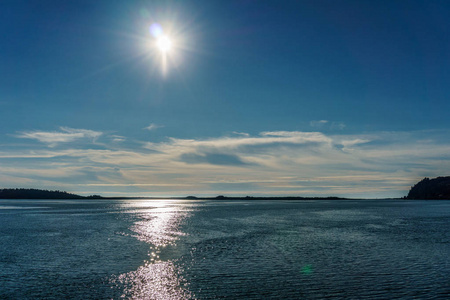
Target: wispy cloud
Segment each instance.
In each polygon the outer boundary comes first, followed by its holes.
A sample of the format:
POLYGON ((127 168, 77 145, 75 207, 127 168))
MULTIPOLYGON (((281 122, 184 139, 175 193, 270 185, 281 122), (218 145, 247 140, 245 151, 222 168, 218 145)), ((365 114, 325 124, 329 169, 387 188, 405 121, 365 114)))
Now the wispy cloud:
POLYGON ((330 129, 335 130, 342 130, 346 127, 345 123, 341 122, 332 122, 330 126, 330 129))
POLYGON ((217 153, 205 153, 201 154, 191 153, 185 153, 180 156, 180 160, 187 163, 192 164, 201 164, 203 163, 215 165, 243 166, 248 164, 243 161, 237 155, 217 153))
POLYGON ((239 132, 233 131, 232 133, 236 135, 238 135, 248 137, 250 136, 250 134, 243 132, 239 132))
POLYGON ((123 136, 117 135, 110 135, 109 138, 111 138, 113 142, 118 143, 123 142, 127 139, 123 136))
POLYGON ((313 127, 320 128, 329 123, 329 121, 327 120, 312 120, 314 121, 310 121, 310 126, 313 127))
MULTIPOLYGON (((425 176, 447 175, 450 164, 450 143, 445 138, 449 132, 432 131, 402 132, 375 132, 368 134, 326 134, 318 132, 282 131, 266 131, 254 136, 244 135, 197 139, 169 138, 163 142, 143 144, 142 148, 131 148, 120 143, 102 144, 102 149, 73 147, 67 142, 65 148, 41 149, 25 149, 10 151, 0 150, 0 172, 4 184, 21 181, 28 185, 54 182, 54 186, 75 186, 81 190, 88 187, 93 192, 106 194, 101 188, 107 186, 110 193, 163 195, 206 194, 268 194, 370 196, 374 197, 393 196, 403 196, 411 184, 425 176)), ((79 133, 74 137, 62 139, 92 138, 97 135, 80 134, 79 129, 60 132, 67 135, 79 133)), ((47 143, 54 143, 56 139, 46 139, 47 143)))
POLYGON ((47 144, 53 146, 59 143, 66 143, 81 139, 90 139, 94 141, 103 134, 102 132, 90 130, 82 129, 77 129, 66 127, 60 127, 60 131, 27 131, 21 132, 15 136, 21 138, 34 139, 47 144))
POLYGON ((341 130, 342 130, 346 127, 345 123, 341 122, 331 122, 327 120, 312 120, 314 121, 310 121, 310 126, 316 129, 316 130, 321 129, 341 130))
POLYGON ((150 125, 144 128, 145 129, 150 131, 155 130, 159 128, 165 127, 163 125, 159 125, 152 123, 150 125))

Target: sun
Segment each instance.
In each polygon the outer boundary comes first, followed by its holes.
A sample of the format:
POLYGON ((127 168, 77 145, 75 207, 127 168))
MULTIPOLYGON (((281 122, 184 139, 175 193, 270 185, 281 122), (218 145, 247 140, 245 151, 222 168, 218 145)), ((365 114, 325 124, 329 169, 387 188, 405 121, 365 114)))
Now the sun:
POLYGON ((149 30, 150 36, 145 39, 146 43, 145 45, 147 54, 156 64, 154 65, 160 65, 161 71, 163 76, 167 76, 170 69, 178 67, 181 59, 181 52, 183 49, 185 40, 179 31, 175 30, 175 24, 166 24, 165 27, 157 23, 150 24, 149 30))
POLYGON ((169 37, 164 35, 164 36, 159 37, 156 42, 157 47, 161 53, 165 54, 171 51, 172 49, 172 41, 169 37))

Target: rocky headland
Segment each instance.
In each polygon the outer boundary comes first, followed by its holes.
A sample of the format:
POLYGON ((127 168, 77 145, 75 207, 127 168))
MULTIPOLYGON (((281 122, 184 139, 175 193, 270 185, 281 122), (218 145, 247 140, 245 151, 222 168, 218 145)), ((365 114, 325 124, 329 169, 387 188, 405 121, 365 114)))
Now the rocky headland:
POLYGON ((445 177, 439 177, 431 179, 427 178, 422 179, 422 180, 413 186, 411 188, 408 194, 405 198, 408 199, 436 200, 450 200, 450 175, 445 177))

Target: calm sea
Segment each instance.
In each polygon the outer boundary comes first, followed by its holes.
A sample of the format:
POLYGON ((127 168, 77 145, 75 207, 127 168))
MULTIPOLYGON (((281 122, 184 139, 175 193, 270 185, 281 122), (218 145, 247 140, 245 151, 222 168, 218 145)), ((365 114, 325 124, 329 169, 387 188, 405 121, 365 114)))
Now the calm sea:
POLYGON ((450 292, 450 201, 359 200, 351 201, 254 201, 102 200, 97 201, 89 200, 0 200, 0 299, 283 299, 448 299, 450 292))

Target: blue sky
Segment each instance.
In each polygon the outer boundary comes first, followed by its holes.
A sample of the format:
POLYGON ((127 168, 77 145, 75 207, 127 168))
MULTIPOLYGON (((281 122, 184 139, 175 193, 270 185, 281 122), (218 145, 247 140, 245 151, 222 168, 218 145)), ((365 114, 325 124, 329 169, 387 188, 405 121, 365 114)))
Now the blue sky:
POLYGON ((3 187, 23 187, 57 189, 83 194, 154 196, 213 195, 276 195, 374 197, 404 196, 412 184, 423 177, 447 175, 450 165, 450 71, 450 3, 446 1, 2 1, 0 12, 0 182, 3 187), (173 48, 168 54, 165 70, 148 27, 157 22, 173 40, 173 48))

